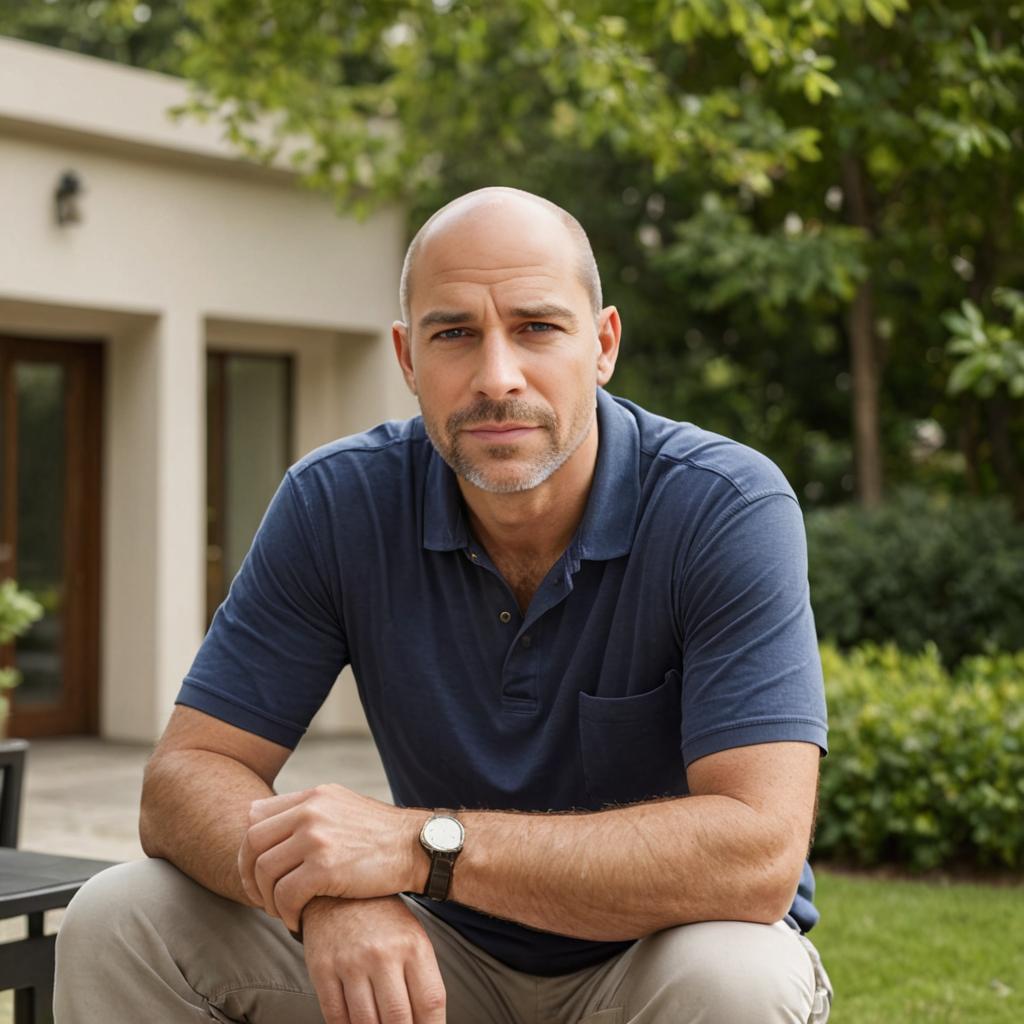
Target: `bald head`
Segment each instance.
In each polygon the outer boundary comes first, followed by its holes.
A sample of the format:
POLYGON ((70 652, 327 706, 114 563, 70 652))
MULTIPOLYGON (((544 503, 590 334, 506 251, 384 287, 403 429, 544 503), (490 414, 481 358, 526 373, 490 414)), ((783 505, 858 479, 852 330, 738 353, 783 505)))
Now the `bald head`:
MULTIPOLYGON (((588 237, 576 218, 560 207, 544 198, 525 191, 504 187, 488 187, 458 197, 434 213, 419 230, 408 247, 402 269, 400 288, 401 317, 404 323, 409 324, 411 301, 416 265, 419 256, 432 239, 453 230, 483 227, 490 220, 500 220, 507 223, 510 218, 518 220, 526 231, 531 220, 538 216, 555 221, 565 233, 573 254, 579 280, 588 294, 595 317, 599 314, 603 304, 600 277, 588 237)), ((499 251, 502 243, 499 237, 494 244, 499 251)))

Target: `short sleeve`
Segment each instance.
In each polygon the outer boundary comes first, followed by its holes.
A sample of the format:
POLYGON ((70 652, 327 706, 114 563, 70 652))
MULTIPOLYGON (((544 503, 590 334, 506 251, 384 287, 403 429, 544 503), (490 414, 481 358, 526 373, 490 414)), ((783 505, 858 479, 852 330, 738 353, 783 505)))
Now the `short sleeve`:
POLYGON ((315 530, 290 472, 275 494, 227 598, 216 614, 175 702, 194 708, 287 747, 295 746, 349 658, 343 624, 325 576, 327 567, 318 554, 315 530))
POLYGON ((799 505, 790 494, 773 492, 752 499, 742 498, 722 514, 681 570, 677 593, 679 625, 683 639, 682 748, 685 763, 727 748, 777 741, 803 741, 817 744, 825 753, 827 728, 822 671, 809 595, 805 531, 799 505))

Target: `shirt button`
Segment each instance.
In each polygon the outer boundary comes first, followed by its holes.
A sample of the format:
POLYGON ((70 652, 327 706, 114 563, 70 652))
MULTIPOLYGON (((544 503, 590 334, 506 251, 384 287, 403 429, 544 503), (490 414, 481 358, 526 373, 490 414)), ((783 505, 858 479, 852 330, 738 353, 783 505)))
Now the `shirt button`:
POLYGON ((471 551, 470 556, 471 560, 476 561, 478 561, 478 555, 475 551, 471 551))
POLYGON ((532 643, 532 638, 528 635, 524 635, 521 639, 521 646, 525 648, 529 648, 532 643))
POLYGON ((499 618, 502 623, 506 623, 510 622, 512 617, 510 612, 506 611, 500 611, 499 618))

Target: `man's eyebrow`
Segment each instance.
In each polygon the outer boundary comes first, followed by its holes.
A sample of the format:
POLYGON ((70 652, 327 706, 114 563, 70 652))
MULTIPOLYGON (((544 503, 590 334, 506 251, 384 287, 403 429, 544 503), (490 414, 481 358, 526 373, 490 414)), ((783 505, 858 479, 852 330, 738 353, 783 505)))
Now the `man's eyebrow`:
POLYGON ((539 320, 555 319, 567 322, 572 329, 576 328, 578 324, 577 318, 571 310, 561 305, 550 303, 542 303, 535 305, 515 307, 508 312, 510 316, 518 319, 539 320))
POLYGON ((420 319, 419 324, 420 329, 436 325, 449 325, 465 323, 473 320, 473 314, 466 311, 442 310, 430 311, 420 319))
MULTIPOLYGON (((542 303, 534 305, 514 307, 507 313, 511 318, 533 320, 556 319, 567 322, 571 329, 575 329, 579 323, 575 315, 569 308, 553 303, 542 303)), ((474 321, 474 316, 471 312, 439 309, 428 312, 418 322, 419 329, 424 329, 437 325, 456 325, 474 321)))

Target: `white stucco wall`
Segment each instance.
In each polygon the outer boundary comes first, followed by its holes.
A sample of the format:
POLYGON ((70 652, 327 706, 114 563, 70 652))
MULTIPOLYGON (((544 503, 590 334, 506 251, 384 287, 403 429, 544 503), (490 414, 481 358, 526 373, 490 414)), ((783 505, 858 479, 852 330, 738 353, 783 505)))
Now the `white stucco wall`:
MULTIPOLYGON (((186 95, 184 84, 174 79, 0 38, 0 332, 56 338, 103 339, 106 351, 104 407, 101 732, 108 737, 150 740, 159 734, 202 633, 205 571, 205 353, 208 346, 290 354, 296 362, 295 454, 387 418, 409 416, 416 410, 394 364, 388 329, 397 311, 398 278, 404 238, 401 211, 389 208, 363 223, 337 217, 329 200, 299 189, 287 173, 244 165, 219 140, 214 126, 173 125, 163 112, 186 95), (56 226, 52 198, 59 176, 71 168, 83 180, 82 224, 56 226)), ((338 688, 317 719, 321 730, 363 727, 351 684, 338 688)))

